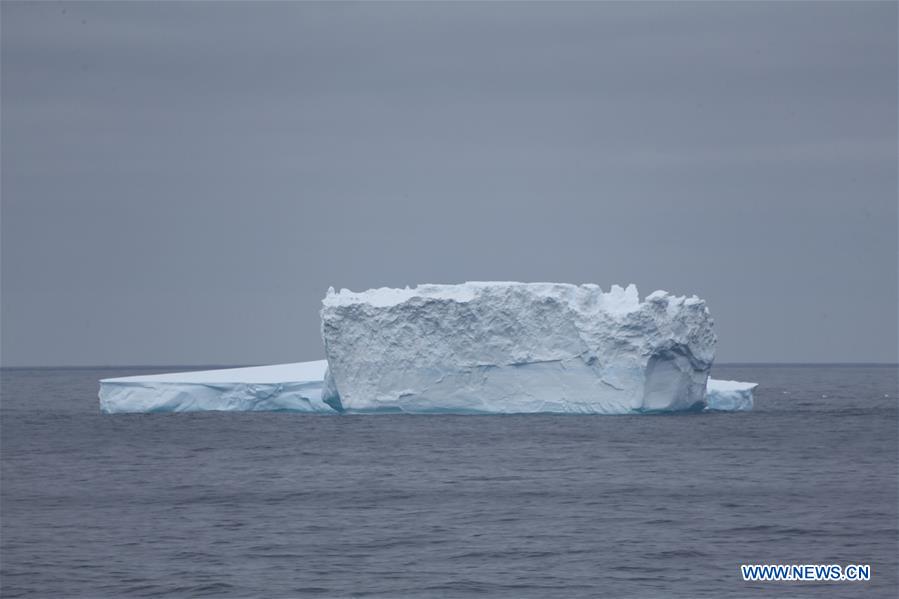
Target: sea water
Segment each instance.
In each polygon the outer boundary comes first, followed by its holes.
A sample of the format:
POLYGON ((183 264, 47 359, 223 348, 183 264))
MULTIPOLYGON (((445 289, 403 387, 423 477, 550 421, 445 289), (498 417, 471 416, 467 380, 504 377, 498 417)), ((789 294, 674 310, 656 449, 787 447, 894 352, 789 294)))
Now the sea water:
POLYGON ((148 369, 3 369, 0 390, 0 593, 3 597, 354 596, 408 597, 749 597, 764 593, 796 597, 857 595, 895 598, 899 589, 897 499, 899 419, 896 366, 714 366, 714 377, 760 382, 752 413, 616 416, 352 416, 275 413, 221 413, 102 415, 98 411, 97 379, 152 372, 148 369), (757 563, 871 564, 871 581, 862 583, 745 583, 739 565, 757 563))

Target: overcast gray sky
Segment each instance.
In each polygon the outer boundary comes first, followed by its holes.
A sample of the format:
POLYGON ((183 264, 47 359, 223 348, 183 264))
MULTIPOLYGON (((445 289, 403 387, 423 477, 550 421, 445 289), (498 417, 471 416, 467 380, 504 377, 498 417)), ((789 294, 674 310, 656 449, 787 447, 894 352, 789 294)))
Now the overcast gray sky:
POLYGON ((265 3, 4 3, 2 15, 2 363, 6 365, 185 364, 261 364, 322 358, 318 311, 327 286, 362 288, 480 279, 638 284, 642 296, 658 288, 705 297, 717 322, 720 361, 897 361, 897 3, 877 3, 265 3))

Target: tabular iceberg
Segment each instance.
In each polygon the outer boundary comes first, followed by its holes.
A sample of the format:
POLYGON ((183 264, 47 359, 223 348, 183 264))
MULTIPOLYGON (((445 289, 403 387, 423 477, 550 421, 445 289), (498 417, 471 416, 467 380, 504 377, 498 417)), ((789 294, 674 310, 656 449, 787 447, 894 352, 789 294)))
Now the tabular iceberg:
POLYGON ((284 411, 332 414, 382 412, 439 413, 583 413, 616 414, 686 410, 725 411, 752 410, 754 383, 709 380, 716 340, 704 301, 655 292, 641 302, 634 285, 604 293, 595 285, 499 283, 468 283, 461 285, 423 285, 413 289, 377 289, 361 293, 329 291, 322 304, 322 329, 328 360, 256 367, 112 378, 100 381, 100 407, 103 412, 284 411))
POLYGON ((748 411, 753 409, 753 391, 758 385, 753 383, 725 380, 717 380, 709 379, 706 392, 706 409, 712 411, 748 411))
POLYGON ((333 413, 333 409, 321 400, 323 378, 327 365, 326 360, 268 366, 111 378, 100 380, 100 409, 107 413, 150 412, 232 411, 281 411, 333 413))
POLYGON ((537 412, 613 414, 702 409, 716 341, 712 321, 703 299, 678 297, 657 290, 640 302, 636 286, 614 287, 606 294, 596 285, 482 282, 457 285, 423 285, 410 289, 377 289, 359 293, 329 290, 322 303, 322 332, 329 366, 321 399, 341 412, 387 412, 520 413, 537 412))

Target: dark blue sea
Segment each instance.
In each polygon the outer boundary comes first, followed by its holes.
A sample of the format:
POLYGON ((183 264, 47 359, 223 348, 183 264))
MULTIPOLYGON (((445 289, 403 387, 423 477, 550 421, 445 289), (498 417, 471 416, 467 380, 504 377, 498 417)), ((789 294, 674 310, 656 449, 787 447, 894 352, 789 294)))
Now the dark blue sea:
POLYGON ((206 413, 107 416, 98 412, 97 379, 161 369, 3 369, 0 408, 0 596, 5 597, 636 597, 897 597, 899 586, 897 367, 797 366, 715 366, 714 377, 760 382, 752 413, 619 416, 318 416, 283 413, 206 413), (741 563, 871 564, 872 580, 864 583, 749 583, 741 580, 741 563))

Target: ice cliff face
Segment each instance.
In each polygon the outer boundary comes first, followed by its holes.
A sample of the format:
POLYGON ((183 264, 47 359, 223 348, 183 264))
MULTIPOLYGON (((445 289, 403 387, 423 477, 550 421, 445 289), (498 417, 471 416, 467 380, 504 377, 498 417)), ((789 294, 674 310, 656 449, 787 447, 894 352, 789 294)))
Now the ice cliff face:
POLYGON ((705 402, 706 383, 713 360, 716 340, 706 303, 696 297, 676 297, 658 290, 641 302, 633 285, 604 292, 596 285, 501 283, 489 282, 457 285, 424 285, 411 289, 379 289, 358 293, 330 289, 322 304, 322 331, 329 366, 321 399, 338 410, 365 412, 390 411, 415 412, 524 412, 621 413, 701 409, 705 402))

